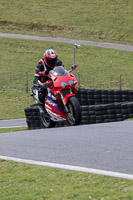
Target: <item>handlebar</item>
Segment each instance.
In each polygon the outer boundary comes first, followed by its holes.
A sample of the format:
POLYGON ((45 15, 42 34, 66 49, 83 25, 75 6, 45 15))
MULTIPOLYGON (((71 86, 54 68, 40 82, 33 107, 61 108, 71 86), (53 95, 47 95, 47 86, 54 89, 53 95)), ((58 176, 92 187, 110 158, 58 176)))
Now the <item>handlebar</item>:
POLYGON ((46 89, 54 82, 52 81, 48 82, 47 82, 40 84, 40 87, 46 89))
POLYGON ((72 69, 68 71, 71 72, 77 68, 77 64, 75 64, 71 66, 72 69))
POLYGON ((42 82, 39 83, 38 81, 38 84, 34 84, 34 85, 36 88, 40 88, 47 89, 51 84, 52 86, 53 81, 51 79, 50 82, 40 83, 42 82))

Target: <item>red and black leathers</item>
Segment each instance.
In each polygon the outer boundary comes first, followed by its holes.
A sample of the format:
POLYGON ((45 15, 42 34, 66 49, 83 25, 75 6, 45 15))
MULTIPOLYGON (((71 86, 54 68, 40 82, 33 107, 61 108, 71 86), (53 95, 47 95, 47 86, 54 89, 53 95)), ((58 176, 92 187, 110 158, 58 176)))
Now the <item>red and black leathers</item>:
MULTIPOLYGON (((47 75, 48 75, 49 71, 53 69, 49 67, 45 64, 44 59, 41 59, 37 64, 35 71, 34 79, 33 83, 39 86, 39 82, 38 81, 42 82, 42 83, 46 81, 47 81, 47 77, 44 76, 47 75)), ((57 63, 55 67, 58 66, 63 66, 63 63, 58 59, 57 58, 57 63)))
MULTIPOLYGON (((40 60, 39 59, 39 63, 38 61, 35 71, 35 73, 33 82, 34 84, 32 90, 33 92, 33 88, 36 88, 38 91, 38 97, 40 102, 43 103, 44 103, 44 101, 47 89, 46 91, 46 89, 42 89, 40 86, 41 83, 43 83, 49 79, 44 75, 48 75, 50 70, 52 70, 52 68, 48 67, 45 62, 44 59, 44 58, 40 60)), ((57 62, 55 66, 55 67, 58 66, 63 66, 63 63, 58 59, 57 58, 57 62)))

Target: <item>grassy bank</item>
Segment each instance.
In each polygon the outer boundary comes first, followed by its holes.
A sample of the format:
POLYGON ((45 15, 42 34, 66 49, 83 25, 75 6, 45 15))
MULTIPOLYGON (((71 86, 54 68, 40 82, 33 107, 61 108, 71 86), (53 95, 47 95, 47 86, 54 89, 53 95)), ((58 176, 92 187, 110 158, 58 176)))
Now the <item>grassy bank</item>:
POLYGON ((17 163, 8 161, 0 160, 0 199, 3 200, 9 199, 12 200, 31 200, 35 199, 40 200, 66 200, 70 199, 75 200, 88 200, 86 199, 95 200, 131 200, 133 197, 133 182, 128 180, 124 180, 117 178, 112 178, 84 173, 60 170, 29 165, 17 163))
POLYGON ((0 92, 0 120, 7 119, 14 119, 25 118, 24 108, 25 108, 33 104, 32 97, 31 99, 30 94, 26 94, 25 92, 21 93, 22 92, 0 92))
POLYGON ((118 0, 116 1, 112 0, 108 1, 98 0, 93 1, 91 0, 71 0, 67 1, 63 0, 51 0, 53 1, 45 0, 46 1, 41 0, 37 1, 33 0, 26 1, 26 0, 21 1, 1 0, 1 6, 0 11, 1 15, 0 20, 0 31, 3 32, 31 34, 34 35, 47 36, 64 37, 81 39, 103 41, 107 41, 124 43, 133 44, 133 39, 132 35, 133 29, 132 25, 133 15, 132 11, 133 9, 133 2, 131 1, 118 0))
POLYGON ((29 129, 26 127, 19 127, 15 128, 0 128, 0 133, 5 133, 12 132, 23 131, 29 129))

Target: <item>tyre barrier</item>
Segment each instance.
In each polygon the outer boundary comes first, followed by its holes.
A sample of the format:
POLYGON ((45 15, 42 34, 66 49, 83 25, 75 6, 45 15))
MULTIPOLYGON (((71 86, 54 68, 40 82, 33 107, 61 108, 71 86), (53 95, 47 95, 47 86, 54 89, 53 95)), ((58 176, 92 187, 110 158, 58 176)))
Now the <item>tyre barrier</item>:
POLYGON ((90 124, 97 123, 114 122, 121 121, 125 120, 129 118, 133 118, 133 102, 126 102, 122 103, 113 103, 109 104, 91 105, 87 105, 81 106, 81 114, 82 112, 81 119, 81 124, 90 124))
POLYGON ((125 102, 129 102, 133 101, 133 90, 98 90, 92 89, 94 90, 89 89, 85 89, 81 88, 83 89, 79 89, 77 93, 77 97, 80 103, 80 105, 89 105, 106 104, 110 103, 125 102))
MULTIPOLYGON (((81 123, 79 124, 92 124, 99 123, 114 122, 121 121, 125 120, 129 118, 133 118, 133 90, 100 90, 84 89, 82 88, 78 90, 77 95, 76 95, 79 101, 81 109, 81 123)), ((34 104, 29 107, 24 109, 27 123, 29 129, 33 129, 44 128, 41 122, 40 113, 39 107, 38 104, 34 104)), ((68 121, 60 121, 59 123, 58 121, 56 127, 68 126, 69 125, 68 121)))

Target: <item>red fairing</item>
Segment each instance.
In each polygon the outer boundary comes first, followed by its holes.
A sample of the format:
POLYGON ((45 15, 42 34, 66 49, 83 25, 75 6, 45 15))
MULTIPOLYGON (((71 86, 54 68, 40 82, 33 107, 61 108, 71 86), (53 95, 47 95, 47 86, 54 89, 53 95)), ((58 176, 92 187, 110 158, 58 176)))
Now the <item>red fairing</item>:
POLYGON ((74 96, 74 94, 70 94, 66 95, 63 99, 65 105, 66 105, 69 97, 74 96))
POLYGON ((54 75, 51 76, 51 78, 53 82, 53 89, 52 87, 51 92, 53 92, 57 98, 61 91, 62 92, 64 90, 70 89, 71 91, 72 92, 67 94, 63 97, 63 101, 66 106, 69 97, 74 96, 77 92, 78 88, 77 90, 75 86, 77 83, 77 81, 75 77, 70 72, 68 75, 64 77, 65 76, 58 76, 58 77, 54 75), (61 83, 60 85, 61 82, 65 82, 67 86, 66 85, 65 89, 61 87, 61 83), (70 87, 69 85, 69 81, 72 80, 74 84, 72 84, 74 85, 70 87))
POLYGON ((45 107, 50 116, 52 116, 52 117, 64 120, 68 118, 67 117, 66 113, 64 113, 62 105, 63 106, 67 105, 68 100, 71 96, 75 96, 75 95, 77 92, 77 90, 75 86, 77 83, 77 81, 74 75, 69 72, 65 70, 63 66, 56 66, 49 75, 50 80, 47 81, 47 83, 50 83, 51 81, 51 85, 47 88, 49 88, 45 103, 45 107), (58 69, 60 71, 60 75, 58 71, 58 69))

